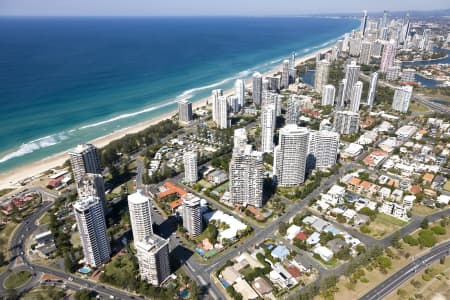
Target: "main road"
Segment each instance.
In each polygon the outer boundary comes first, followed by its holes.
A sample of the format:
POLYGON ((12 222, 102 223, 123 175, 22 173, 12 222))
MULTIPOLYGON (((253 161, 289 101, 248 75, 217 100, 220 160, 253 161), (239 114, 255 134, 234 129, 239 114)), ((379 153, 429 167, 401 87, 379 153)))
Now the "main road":
POLYGON ((375 300, 382 299, 387 296, 393 291, 400 286, 419 271, 428 266, 433 262, 449 255, 450 250, 450 240, 431 249, 430 252, 416 259, 391 276, 369 292, 362 297, 361 296, 361 300, 375 300))

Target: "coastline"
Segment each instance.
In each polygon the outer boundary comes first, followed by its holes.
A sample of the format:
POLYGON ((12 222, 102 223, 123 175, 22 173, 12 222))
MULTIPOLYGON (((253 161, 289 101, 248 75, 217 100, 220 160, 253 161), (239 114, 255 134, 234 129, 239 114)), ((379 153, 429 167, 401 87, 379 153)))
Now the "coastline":
MULTIPOLYGON (((55 154, 38 161, 25 165, 0 173, 0 189, 13 188, 17 188, 21 186, 18 182, 31 178, 35 179, 48 170, 60 166, 68 159, 67 150, 62 152, 55 154)), ((122 129, 98 138, 87 142, 93 144, 99 148, 103 147, 113 141, 121 138, 128 134, 136 133, 143 130, 148 127, 166 119, 171 118, 178 113, 176 109, 164 114, 122 129)), ((314 57, 319 53, 325 53, 331 50, 333 46, 328 46, 297 58, 296 61, 296 66, 314 57)), ((207 105, 209 97, 207 97, 193 102, 193 110, 207 105)), ((269 71, 262 74, 264 76, 281 71, 282 67, 281 63, 269 71)), ((251 77, 245 80, 246 89, 251 88, 251 77)), ((234 93, 233 89, 224 90, 224 95, 229 95, 234 93)))

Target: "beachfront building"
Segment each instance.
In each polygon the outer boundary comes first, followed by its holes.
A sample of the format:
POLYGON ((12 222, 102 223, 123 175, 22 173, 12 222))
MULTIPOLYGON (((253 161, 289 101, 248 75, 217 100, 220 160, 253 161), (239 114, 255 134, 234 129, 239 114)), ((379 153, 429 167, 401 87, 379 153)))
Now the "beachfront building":
POLYGON ((325 130, 321 130, 317 131, 311 131, 309 138, 309 147, 308 166, 310 169, 319 168, 328 168, 334 166, 336 163, 339 146, 340 135, 336 132, 325 130))
POLYGON ((308 152, 309 138, 309 132, 307 128, 298 126, 294 124, 289 124, 279 130, 279 145, 275 148, 274 159, 274 168, 273 166, 276 181, 279 186, 295 186, 304 182, 306 169, 306 161, 308 152))
POLYGON ((197 152, 193 151, 187 151, 189 152, 185 152, 183 156, 184 166, 185 181, 188 183, 193 184, 198 181, 198 175, 197 156, 197 152))
POLYGON ((288 88, 289 84, 289 60, 284 60, 282 66, 282 71, 281 84, 281 88, 288 88))
POLYGON ((240 79, 237 79, 235 83, 235 94, 238 99, 238 102, 241 110, 244 107, 245 103, 245 84, 244 80, 240 79))
POLYGON ((370 84, 368 94, 367 103, 371 109, 373 106, 376 94, 376 91, 378 79, 378 72, 375 72, 371 74, 370 80, 370 84))
POLYGON ((360 66, 356 64, 356 61, 352 61, 351 63, 346 66, 345 83, 344 101, 346 101, 350 100, 353 88, 357 81, 358 81, 360 73, 360 66))
POLYGON ((363 87, 363 85, 361 81, 357 81, 353 87, 350 99, 350 105, 349 110, 353 112, 359 112, 359 110, 361 99, 363 87))
POLYGON ((136 256, 138 260, 140 276, 145 281, 154 286, 160 286, 170 275, 169 246, 168 247, 169 241, 154 234, 152 234, 137 242, 135 242, 135 245, 137 252, 136 256))
POLYGON ((151 209, 151 203, 148 197, 143 194, 145 193, 141 190, 140 190, 128 196, 128 205, 130 216, 130 220, 133 237, 135 242, 143 240, 146 237, 153 234, 152 224, 151 209))
POLYGON ((80 234, 80 238, 83 250, 84 258, 85 263, 93 268, 97 268, 110 260, 111 250, 107 231, 105 218, 101 201, 98 197, 86 197, 88 198, 83 198, 75 202, 73 206, 78 229, 80 234))
POLYGON ((390 40, 390 42, 385 45, 382 55, 381 59, 380 68, 380 72, 385 74, 388 70, 388 68, 393 66, 396 54, 396 41, 394 40, 390 40))
POLYGON ((192 109, 192 102, 191 102, 186 99, 181 99, 183 100, 178 101, 178 109, 179 121, 183 123, 188 123, 192 121, 193 120, 192 109))
POLYGON ((75 183, 79 183, 85 173, 101 174, 100 162, 97 148, 91 144, 81 144, 69 151, 70 159, 71 164, 75 183))
POLYGON ((263 153, 261 152, 253 151, 251 145, 247 145, 244 147, 238 148, 234 148, 230 165, 230 179, 229 184, 230 190, 231 202, 236 205, 251 205, 258 208, 262 207, 263 201, 263 194, 264 168, 263 153))
POLYGON ((190 193, 186 193, 182 198, 182 212, 183 226, 191 237, 196 237, 201 234, 203 227, 202 221, 201 202, 200 198, 190 193))
POLYGON ((77 190, 79 198, 83 199, 90 197, 98 197, 101 202, 105 214, 106 212, 106 198, 104 182, 103 176, 99 174, 87 173, 82 176, 81 180, 77 184, 77 190))
POLYGON ((333 127, 336 132, 341 134, 348 135, 352 135, 358 133, 359 129, 360 116, 359 113, 354 112, 350 111, 337 111, 335 114, 334 122, 333 127))
POLYGON ((323 89, 321 103, 322 106, 332 106, 334 105, 335 95, 336 90, 334 86, 330 84, 329 85, 325 85, 323 89))
POLYGON ((276 107, 272 104, 264 105, 261 112, 261 151, 265 153, 272 153, 274 145, 273 142, 273 138, 276 125, 276 107))
POLYGON ((412 86, 405 86, 401 87, 396 87, 394 95, 392 105, 392 109, 404 113, 406 113, 408 110, 410 102, 412 96, 413 88, 412 86))
POLYGON ((217 125, 219 121, 219 97, 223 96, 223 90, 221 89, 216 89, 212 91, 212 98, 211 96, 212 103, 211 101, 212 107, 212 119, 217 125))
POLYGON ((262 75, 258 72, 257 72, 253 74, 252 79, 252 92, 253 102, 257 105, 261 105, 262 101, 262 75))
POLYGON ((216 112, 217 117, 217 121, 216 123, 218 128, 223 129, 225 129, 229 127, 230 123, 228 117, 228 100, 226 96, 219 96, 218 99, 217 110, 218 108, 217 114, 216 112))
POLYGON ((314 83, 314 89, 319 92, 323 92, 323 87, 328 83, 329 71, 330 64, 331 63, 326 60, 323 60, 316 62, 316 69, 314 83))

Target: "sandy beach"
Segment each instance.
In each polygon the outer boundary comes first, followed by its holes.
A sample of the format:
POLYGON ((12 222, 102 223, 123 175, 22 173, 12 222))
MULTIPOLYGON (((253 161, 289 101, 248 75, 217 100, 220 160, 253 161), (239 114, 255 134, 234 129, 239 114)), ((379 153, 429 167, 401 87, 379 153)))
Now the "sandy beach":
MULTIPOLYGON (((48 170, 61 165, 68 159, 68 154, 64 151, 41 160, 1 173, 0 174, 0 189, 20 187, 19 182, 25 179, 38 176, 48 170)), ((126 135, 138 132, 163 120, 173 117, 177 113, 177 109, 170 112, 140 123, 114 132, 96 139, 88 142, 100 148, 115 140, 119 139, 126 135)), ((319 53, 324 53, 329 51, 333 47, 326 47, 304 56, 296 59, 296 65, 315 57, 319 53)), ((195 109, 207 105, 208 97, 200 100, 193 102, 193 108, 195 109)), ((282 70, 282 65, 281 64, 263 75, 273 74, 282 70)), ((246 80, 246 89, 251 88, 251 78, 246 80)), ((224 95, 229 95, 235 92, 231 89, 224 91, 224 95)))

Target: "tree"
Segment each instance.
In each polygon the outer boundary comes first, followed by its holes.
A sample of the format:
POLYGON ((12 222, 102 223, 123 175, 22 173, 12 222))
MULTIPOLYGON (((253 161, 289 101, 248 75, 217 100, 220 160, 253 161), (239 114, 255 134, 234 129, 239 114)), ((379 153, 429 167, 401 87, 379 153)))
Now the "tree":
POLYGON ((400 237, 401 239, 399 232, 395 232, 397 233, 394 233, 392 237, 391 242, 394 248, 398 249, 401 248, 400 237))
POLYGON ((74 295, 75 300, 90 300, 94 298, 92 297, 91 296, 91 292, 88 290, 85 289, 77 291, 74 295))
POLYGON ((189 298, 193 300, 194 300, 198 299, 200 294, 200 290, 197 284, 194 280, 191 280, 189 283, 189 298))
POLYGON ((279 233, 283 236, 286 235, 288 227, 288 225, 284 222, 280 222, 279 225, 279 230, 278 228, 279 233))
POLYGON ((437 240, 432 231, 427 229, 424 229, 419 232, 419 236, 418 240, 421 246, 427 247, 429 248, 434 246, 437 242, 437 240))
POLYGON ((4 253, 0 252, 0 266, 3 266, 5 263, 5 258, 6 260, 4 253))
POLYGON ((68 252, 64 252, 64 263, 65 271, 69 273, 70 273, 74 272, 76 265, 74 262, 72 257, 70 253, 68 252))
POLYGON ((427 229, 429 226, 429 221, 427 217, 425 217, 422 221, 420 227, 423 229, 427 229))

